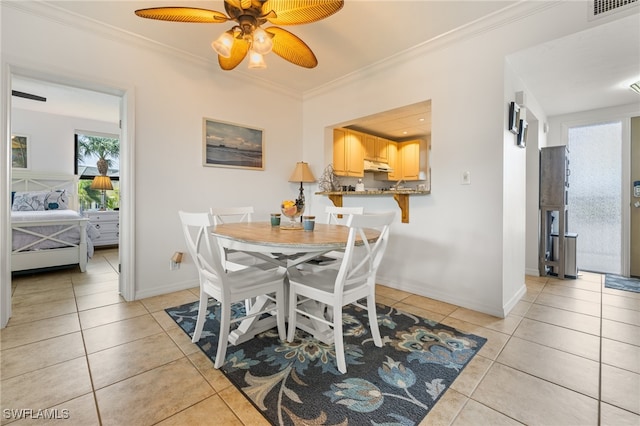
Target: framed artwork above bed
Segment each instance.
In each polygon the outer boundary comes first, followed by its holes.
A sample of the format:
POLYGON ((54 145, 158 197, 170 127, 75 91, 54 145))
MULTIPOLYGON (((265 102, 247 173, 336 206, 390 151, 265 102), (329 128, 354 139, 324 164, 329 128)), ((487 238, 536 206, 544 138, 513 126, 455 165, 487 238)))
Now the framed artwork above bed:
POLYGON ((17 169, 29 169, 31 165, 30 162, 29 137, 27 135, 13 134, 12 133, 11 142, 12 168, 17 169))

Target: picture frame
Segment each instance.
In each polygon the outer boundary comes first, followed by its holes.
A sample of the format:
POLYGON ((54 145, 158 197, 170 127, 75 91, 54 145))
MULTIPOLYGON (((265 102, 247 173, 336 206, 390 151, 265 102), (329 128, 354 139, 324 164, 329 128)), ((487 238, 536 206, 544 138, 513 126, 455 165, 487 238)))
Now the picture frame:
POLYGON ((264 130, 256 128, 212 119, 204 117, 203 122, 203 166, 217 167, 238 168, 256 170, 264 170, 265 158, 264 130))
POLYGON ((519 123, 519 131, 517 137, 517 144, 520 148, 524 148, 526 147, 526 143, 528 128, 528 124, 526 120, 520 118, 519 123))
POLYGON ((520 134, 519 133, 520 115, 520 106, 515 102, 511 102, 509 108, 509 114, 508 123, 507 127, 510 132, 516 135, 520 134))
POLYGON ((22 169, 26 170, 30 169, 31 164, 30 157, 29 136, 22 134, 12 134, 11 139, 11 145, 12 167, 14 169, 22 169))

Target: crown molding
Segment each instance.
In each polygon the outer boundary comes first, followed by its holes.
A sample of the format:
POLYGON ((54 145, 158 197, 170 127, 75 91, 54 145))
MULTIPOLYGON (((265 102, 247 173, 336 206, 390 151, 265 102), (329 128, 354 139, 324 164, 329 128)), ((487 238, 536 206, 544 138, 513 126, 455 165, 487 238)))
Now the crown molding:
MULTIPOLYGON (((156 41, 88 17, 74 13, 42 0, 33 0, 29 1, 14 1, 2 2, 2 7, 9 7, 27 14, 54 22, 61 25, 96 35, 108 40, 138 47, 148 51, 150 50, 163 55, 169 55, 181 61, 185 61, 210 71, 214 69, 217 73, 219 65, 217 60, 204 58, 186 51, 156 41)), ((279 93, 297 100, 302 100, 302 93, 287 88, 241 70, 236 70, 233 74, 225 71, 225 77, 234 80, 238 80, 239 84, 249 84, 256 85, 264 89, 279 93)))
POLYGON ((563 2, 555 1, 535 1, 521 0, 489 15, 456 28, 397 53, 318 87, 305 91, 303 95, 304 100, 311 99, 360 80, 364 77, 370 76, 390 68, 395 68, 416 58, 444 48, 465 40, 469 40, 494 30, 511 24, 527 17, 557 6, 563 2))

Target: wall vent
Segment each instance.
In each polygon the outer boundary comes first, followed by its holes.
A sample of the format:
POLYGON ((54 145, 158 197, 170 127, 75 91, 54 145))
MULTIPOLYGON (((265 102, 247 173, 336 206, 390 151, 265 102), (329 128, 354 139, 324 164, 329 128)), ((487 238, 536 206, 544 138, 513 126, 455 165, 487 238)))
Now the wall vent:
POLYGON ((639 0, 591 0, 591 7, 589 15, 591 19, 595 19, 600 17, 607 16, 612 13, 629 9, 639 4, 639 0))

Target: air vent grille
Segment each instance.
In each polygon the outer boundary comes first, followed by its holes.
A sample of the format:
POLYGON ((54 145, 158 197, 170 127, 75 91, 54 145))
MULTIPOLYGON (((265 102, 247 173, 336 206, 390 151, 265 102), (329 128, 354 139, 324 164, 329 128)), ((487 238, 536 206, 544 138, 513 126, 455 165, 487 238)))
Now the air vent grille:
POLYGON ((638 4, 638 0, 593 0, 592 16, 597 17, 612 11, 617 10, 621 10, 624 8, 632 6, 630 5, 638 4))

